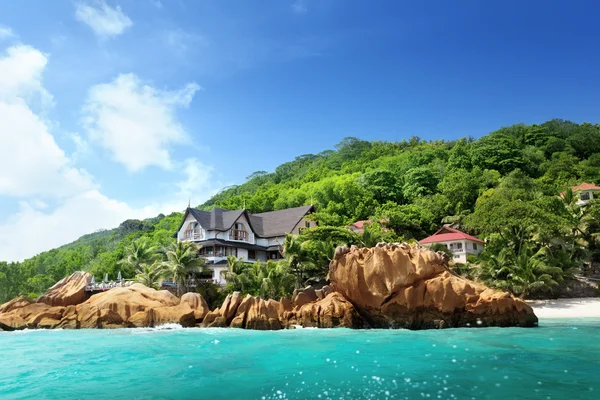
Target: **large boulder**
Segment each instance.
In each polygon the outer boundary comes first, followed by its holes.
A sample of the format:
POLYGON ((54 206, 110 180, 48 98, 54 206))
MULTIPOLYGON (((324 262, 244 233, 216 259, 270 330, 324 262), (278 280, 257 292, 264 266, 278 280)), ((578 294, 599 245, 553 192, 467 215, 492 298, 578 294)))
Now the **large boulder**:
POLYGON ((196 323, 195 312, 186 304, 182 304, 177 306, 153 308, 149 311, 152 315, 153 326, 156 326, 168 324, 179 324, 183 327, 193 327, 196 323))
POLYGON ((185 293, 181 298, 180 304, 184 305, 188 305, 194 312, 194 316, 197 322, 201 322, 210 311, 210 309, 207 303, 203 297, 198 293, 193 293, 185 293))
POLYGON ((258 330, 278 330, 282 328, 279 318, 280 303, 274 300, 265 300, 259 297, 248 295, 240 302, 236 315, 231 322, 230 327, 234 328, 238 328, 258 330))
POLYGON ((21 317, 13 313, 4 314, 0 314, 0 330, 10 331, 19 330, 25 329, 29 327, 26 321, 21 317))
POLYGON ((317 301, 319 298, 315 289, 311 286, 307 286, 306 288, 302 289, 295 289, 292 296, 292 303, 294 307, 300 307, 306 304, 317 301))
POLYGON ((417 329, 470 326, 520 326, 527 327, 537 325, 537 318, 530 307, 523 301, 507 293, 495 291, 483 285, 455 275, 448 268, 446 255, 418 246, 391 244, 380 244, 374 248, 358 248, 354 247, 349 250, 336 252, 336 256, 330 265, 329 271, 332 289, 342 295, 352 303, 358 312, 372 327, 383 328, 387 327, 417 329))
POLYGON ((352 304, 339 293, 330 293, 325 298, 318 301, 306 304, 285 314, 286 319, 285 324, 289 327, 296 325, 306 327, 329 328, 345 327, 348 328, 363 328, 367 326, 352 304))
POLYGON ((114 288, 102 293, 93 296, 85 302, 77 306, 77 313, 92 306, 100 310, 110 310, 115 312, 120 316, 123 321, 127 321, 130 317, 138 312, 151 308, 170 307, 179 305, 180 301, 177 297, 168 291, 164 290, 158 291, 138 283, 136 283, 130 286, 114 288))
POLYGON ((229 324, 236 314, 238 308, 241 303, 242 299, 241 293, 236 291, 228 295, 224 301, 220 309, 220 314, 225 320, 225 324, 229 326, 229 324))
POLYGON ((31 300, 23 296, 19 296, 15 298, 4 304, 0 305, 0 314, 4 313, 8 313, 14 310, 22 308, 32 304, 31 300))
POLYGON ((86 295, 85 288, 92 279, 92 275, 86 272, 78 271, 63 279, 47 290, 45 294, 38 298, 36 302, 44 303, 53 306, 63 306, 76 305, 82 303, 86 300, 86 295))

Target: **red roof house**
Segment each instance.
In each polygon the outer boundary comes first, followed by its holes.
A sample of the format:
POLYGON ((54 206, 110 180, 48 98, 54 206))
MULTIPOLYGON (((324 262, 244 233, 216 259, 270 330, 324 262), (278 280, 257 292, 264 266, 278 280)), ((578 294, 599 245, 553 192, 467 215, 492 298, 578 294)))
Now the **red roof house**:
POLYGON ((433 235, 418 242, 428 248, 435 243, 441 244, 451 250, 453 254, 453 262, 466 263, 468 254, 478 255, 483 250, 484 242, 480 239, 453 228, 446 226, 444 226, 433 235))
POLYGON ((451 241, 464 240, 468 240, 481 243, 485 243, 480 239, 465 233, 454 228, 444 226, 434 234, 418 242, 421 244, 438 243, 451 241))

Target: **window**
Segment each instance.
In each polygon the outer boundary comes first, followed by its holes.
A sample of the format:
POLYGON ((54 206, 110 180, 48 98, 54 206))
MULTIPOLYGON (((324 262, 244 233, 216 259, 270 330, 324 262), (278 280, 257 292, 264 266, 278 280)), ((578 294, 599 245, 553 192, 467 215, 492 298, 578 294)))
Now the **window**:
POLYGON ((310 228, 310 221, 305 221, 305 228, 310 228))
POLYGON ((191 222, 188 226, 186 230, 184 232, 184 239, 197 239, 202 238, 202 230, 201 228, 197 222, 191 222))
POLYGON ((580 197, 581 200, 590 200, 590 192, 581 192, 580 197))
POLYGON ((256 259, 256 251, 254 250, 248 250, 248 259, 256 259))
POLYGON ((477 244, 475 243, 473 243, 473 249, 476 250, 477 250, 477 244))
POLYGON ((454 255, 454 259, 459 259, 460 257, 460 255, 454 255))

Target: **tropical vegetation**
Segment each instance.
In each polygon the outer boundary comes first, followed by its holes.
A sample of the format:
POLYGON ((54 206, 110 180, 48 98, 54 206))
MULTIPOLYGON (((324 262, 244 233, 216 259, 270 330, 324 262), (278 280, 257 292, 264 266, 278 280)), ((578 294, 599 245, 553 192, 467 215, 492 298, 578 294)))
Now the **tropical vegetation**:
MULTIPOLYGON (((426 141, 416 137, 395 142, 367 141, 347 137, 332 150, 302 155, 277 167, 273 172, 258 171, 250 175, 245 183, 226 188, 199 207, 209 209, 216 206, 231 209, 247 208, 250 212, 262 212, 309 204, 314 204, 319 228, 305 231, 296 238, 289 237, 284 245, 285 260, 279 263, 264 263, 250 266, 231 261, 227 273, 229 281, 228 290, 239 289, 249 293, 276 296, 312 281, 326 279, 328 261, 339 244, 373 245, 380 240, 419 240, 431 234, 444 223, 450 223, 487 241, 486 249, 479 258, 457 268, 458 272, 524 296, 551 295, 575 273, 588 274, 600 261, 600 205, 592 203, 585 207, 578 205, 574 194, 566 189, 584 181, 600 183, 600 125, 553 120, 538 125, 520 124, 502 128, 478 139, 468 137, 457 140, 426 141), (343 227, 358 220, 373 221, 364 235, 354 235, 343 227)), ((172 237, 183 216, 177 212, 142 221, 128 220, 115 229, 88 234, 74 242, 20 262, 0 262, 0 302, 20 294, 35 296, 59 279, 77 270, 87 270, 100 277, 107 273, 114 278, 120 270, 126 279, 145 274, 148 282, 155 281, 149 268, 162 269, 166 265, 180 277, 182 254, 169 256, 159 250, 172 246, 172 237)))

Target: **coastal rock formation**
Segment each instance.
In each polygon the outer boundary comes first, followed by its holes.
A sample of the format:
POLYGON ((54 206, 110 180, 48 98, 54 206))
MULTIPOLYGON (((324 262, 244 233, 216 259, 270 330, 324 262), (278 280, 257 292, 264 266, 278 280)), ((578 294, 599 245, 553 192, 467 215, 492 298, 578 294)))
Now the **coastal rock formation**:
POLYGON ((338 248, 329 268, 330 284, 318 289, 311 287, 295 290, 291 299, 268 300, 235 292, 227 296, 221 307, 212 311, 199 293, 187 293, 180 299, 168 291, 158 291, 140 284, 113 288, 85 299, 84 289, 89 277, 86 273, 77 273, 59 282, 35 303, 21 296, 0 306, 0 330, 13 330, 29 328, 58 328, 69 329, 139 327, 150 327, 173 323, 186 327, 226 327, 263 330, 303 327, 334 328, 397 328, 422 329, 473 326, 535 326, 538 320, 530 306, 518 298, 455 275, 449 270, 447 256, 422 247, 405 244, 380 244, 373 248, 338 248))
POLYGON ((352 303, 358 312, 371 327, 422 329, 446 327, 477 326, 535 326, 538 321, 532 309, 523 301, 507 293, 499 292, 453 274, 448 268, 445 255, 417 246, 390 244, 381 244, 374 248, 353 248, 339 252, 330 266, 330 277, 332 289, 342 295, 352 303))
POLYGON ((203 297, 198 293, 185 293, 181 298, 180 304, 187 304, 194 312, 194 317, 197 322, 201 322, 210 311, 210 309, 207 303, 203 297))
POLYGON ((80 304, 86 300, 85 286, 86 287, 92 279, 92 275, 86 272, 80 272, 76 272, 58 282, 47 291, 44 295, 37 299, 37 302, 44 303, 53 306, 67 306, 80 304))
POLYGON ((351 303, 347 300, 339 293, 330 293, 324 298, 315 302, 305 304, 290 311, 284 313, 285 325, 289 327, 295 326, 325 328, 345 327, 348 328, 364 328, 368 326, 351 303))
POLYGON ((280 303, 274 300, 265 300, 259 297, 255 297, 247 295, 241 302, 232 321, 229 326, 233 328, 238 328, 260 330, 278 330, 282 328, 279 318, 279 313, 280 303))

